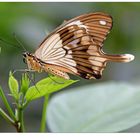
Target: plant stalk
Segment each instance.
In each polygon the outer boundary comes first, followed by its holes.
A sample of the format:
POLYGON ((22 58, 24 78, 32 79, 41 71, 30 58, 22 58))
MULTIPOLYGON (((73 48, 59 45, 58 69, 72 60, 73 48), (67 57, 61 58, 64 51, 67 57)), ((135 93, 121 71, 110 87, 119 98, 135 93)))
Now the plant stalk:
POLYGON ((47 94, 44 99, 43 107, 42 116, 41 123, 40 132, 46 132, 47 131, 46 128, 46 116, 48 103, 49 96, 47 94))
POLYGON ((1 107, 0 109, 0 115, 8 122, 15 126, 15 124, 14 120, 11 119, 13 118, 9 118, 11 117, 7 115, 1 107))
POLYGON ((17 131, 20 132, 24 132, 25 130, 24 125, 23 112, 23 108, 19 107, 18 110, 18 116, 19 120, 18 127, 17 131))
POLYGON ((0 86, 0 95, 2 99, 2 101, 3 101, 5 106, 13 120, 16 121, 16 118, 13 111, 8 102, 5 95, 4 94, 2 88, 0 86))

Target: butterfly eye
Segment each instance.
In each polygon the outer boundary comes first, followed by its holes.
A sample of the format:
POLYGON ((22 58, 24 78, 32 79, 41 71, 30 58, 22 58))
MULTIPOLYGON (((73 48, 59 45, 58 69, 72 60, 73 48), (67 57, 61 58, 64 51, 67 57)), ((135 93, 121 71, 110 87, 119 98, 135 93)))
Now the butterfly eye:
POLYGON ((24 56, 23 61, 26 65, 27 63, 27 61, 25 57, 24 56))

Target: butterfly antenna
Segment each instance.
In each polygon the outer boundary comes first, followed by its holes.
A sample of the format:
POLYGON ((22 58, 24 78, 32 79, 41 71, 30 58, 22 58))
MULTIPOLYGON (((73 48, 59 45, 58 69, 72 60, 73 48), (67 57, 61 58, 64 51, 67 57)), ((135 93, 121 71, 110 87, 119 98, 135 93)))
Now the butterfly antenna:
POLYGON ((17 48, 18 47, 19 48, 16 44, 12 43, 9 42, 1 38, 0 37, 0 41, 7 44, 17 48))
POLYGON ((15 33, 13 33, 13 35, 15 39, 20 46, 24 51, 27 51, 23 44, 20 42, 15 33))

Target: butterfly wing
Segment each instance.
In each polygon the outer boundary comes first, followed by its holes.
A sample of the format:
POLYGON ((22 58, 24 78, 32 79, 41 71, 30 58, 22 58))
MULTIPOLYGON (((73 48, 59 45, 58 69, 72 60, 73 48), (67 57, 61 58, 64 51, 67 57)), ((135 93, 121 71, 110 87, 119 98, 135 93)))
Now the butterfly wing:
POLYGON ((106 38, 107 35, 110 31, 112 27, 112 19, 109 15, 102 13, 93 13, 89 14, 85 14, 68 21, 61 26, 59 27, 53 32, 44 40, 36 51, 35 54, 36 57, 47 64, 51 64, 60 67, 64 68, 64 72, 67 68, 67 72, 75 74, 87 79, 91 79, 94 78, 99 79, 101 76, 104 69, 106 65, 107 60, 117 61, 124 62, 122 61, 127 61, 127 59, 125 55, 120 55, 114 56, 105 54, 102 50, 103 42, 106 38))

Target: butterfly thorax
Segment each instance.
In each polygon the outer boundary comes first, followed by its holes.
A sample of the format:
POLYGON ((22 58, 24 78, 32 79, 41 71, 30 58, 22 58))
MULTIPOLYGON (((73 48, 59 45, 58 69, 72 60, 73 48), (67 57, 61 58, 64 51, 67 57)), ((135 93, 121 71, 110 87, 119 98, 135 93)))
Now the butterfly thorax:
POLYGON ((38 72, 42 72, 43 70, 43 65, 39 59, 37 58, 32 54, 28 52, 24 52, 26 53, 23 53, 23 59, 25 63, 27 63, 28 68, 29 70, 33 70, 38 72))

